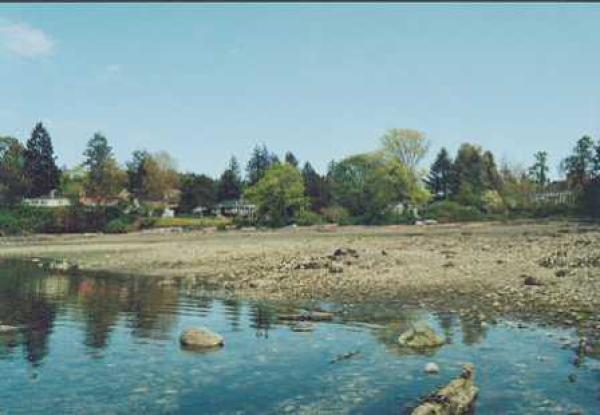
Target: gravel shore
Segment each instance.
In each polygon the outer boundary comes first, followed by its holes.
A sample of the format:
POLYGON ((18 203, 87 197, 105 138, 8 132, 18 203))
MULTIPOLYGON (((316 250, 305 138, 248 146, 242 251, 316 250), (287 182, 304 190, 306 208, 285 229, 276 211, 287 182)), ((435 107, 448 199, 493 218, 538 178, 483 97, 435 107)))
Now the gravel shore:
POLYGON ((44 261, 61 261, 85 271, 145 275, 159 278, 162 284, 186 284, 205 287, 241 297, 280 300, 317 299, 346 303, 398 300, 414 304, 457 311, 484 319, 500 314, 543 314, 568 325, 576 324, 592 330, 600 331, 600 226, 583 222, 549 221, 524 221, 509 223, 481 223, 421 226, 288 228, 274 231, 245 230, 218 232, 214 230, 117 235, 42 235, 20 238, 4 238, 0 240, 0 258, 40 258, 44 261))

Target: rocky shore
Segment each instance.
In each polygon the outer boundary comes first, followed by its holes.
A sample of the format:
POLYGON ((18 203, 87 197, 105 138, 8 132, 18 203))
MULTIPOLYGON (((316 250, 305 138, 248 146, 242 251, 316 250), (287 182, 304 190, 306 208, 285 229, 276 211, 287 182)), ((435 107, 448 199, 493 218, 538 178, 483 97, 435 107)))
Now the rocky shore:
POLYGON ((235 296, 254 299, 319 299, 342 303, 351 303, 396 300, 411 304, 452 311, 486 322, 493 322, 498 315, 517 314, 521 317, 543 315, 560 324, 575 325, 585 331, 600 332, 600 226, 584 222, 538 221, 507 223, 483 223, 452 225, 371 227, 320 227, 285 229, 274 231, 210 231, 168 234, 88 235, 46 236, 1 240, 0 258, 23 258, 40 262, 56 271, 97 272, 145 275, 160 278, 160 284, 202 287, 235 296))

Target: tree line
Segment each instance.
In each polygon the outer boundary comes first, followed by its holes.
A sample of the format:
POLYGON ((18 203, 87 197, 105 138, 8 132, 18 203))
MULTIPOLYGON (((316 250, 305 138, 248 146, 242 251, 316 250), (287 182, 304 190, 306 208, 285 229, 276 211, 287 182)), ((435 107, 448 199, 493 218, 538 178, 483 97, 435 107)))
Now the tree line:
POLYGON ((0 137, 0 202, 7 210, 19 206, 25 197, 33 198, 45 196, 55 189, 59 195, 71 198, 75 204, 86 198, 100 205, 119 198, 123 206, 135 201, 165 206, 176 205, 179 214, 189 214, 199 206, 209 210, 219 203, 243 198, 256 205, 258 222, 279 226, 292 223, 305 224, 325 222, 348 223, 400 223, 415 219, 409 206, 417 206, 432 217, 449 220, 476 219, 484 215, 504 215, 539 210, 541 206, 532 204, 530 194, 553 190, 570 190, 576 194, 576 206, 566 207, 577 212, 595 213, 600 202, 600 145, 588 136, 581 137, 561 164, 564 180, 550 182, 547 151, 534 153, 532 165, 524 169, 504 162, 499 166, 492 152, 474 143, 462 143, 454 157, 442 147, 428 171, 420 166, 430 147, 430 142, 422 132, 409 129, 391 129, 380 138, 378 147, 370 152, 351 155, 338 161, 331 161, 323 174, 316 171, 308 160, 302 164, 291 151, 281 159, 263 144, 255 146, 245 167, 244 175, 235 155, 217 179, 204 174, 179 172, 174 159, 166 152, 135 151, 123 166, 118 163, 106 136, 96 132, 88 141, 80 164, 70 169, 57 167, 51 136, 42 123, 37 123, 25 145, 13 137, 0 137))

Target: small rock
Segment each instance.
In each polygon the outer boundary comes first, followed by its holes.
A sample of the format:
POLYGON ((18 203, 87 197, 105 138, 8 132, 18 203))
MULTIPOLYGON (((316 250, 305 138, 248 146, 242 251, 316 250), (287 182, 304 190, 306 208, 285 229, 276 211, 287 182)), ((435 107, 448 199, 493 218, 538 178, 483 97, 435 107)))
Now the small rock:
POLYGON ((180 344, 184 347, 196 349, 202 349, 222 347, 224 345, 224 341, 223 337, 213 332, 206 328, 201 327, 199 328, 191 328, 186 330, 180 337, 180 344))
POLYGON ((329 271, 332 273, 342 273, 344 270, 343 264, 341 262, 333 261, 332 261, 329 267, 329 271))
POLYGON ((540 286, 544 284, 538 279, 532 276, 528 275, 526 276, 524 276, 524 285, 531 286, 540 286))
POLYGON ((430 362, 425 365, 425 372, 429 374, 438 374, 440 370, 438 365, 437 364, 433 362, 430 362))

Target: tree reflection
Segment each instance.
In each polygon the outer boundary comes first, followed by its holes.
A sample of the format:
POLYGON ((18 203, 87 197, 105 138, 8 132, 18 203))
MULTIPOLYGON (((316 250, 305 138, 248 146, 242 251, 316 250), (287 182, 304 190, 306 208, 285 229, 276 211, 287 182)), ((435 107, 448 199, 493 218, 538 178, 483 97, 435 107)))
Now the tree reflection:
POLYGON ((240 331, 240 323, 242 307, 242 303, 236 299, 226 299, 222 301, 226 311, 225 315, 231 326, 232 331, 240 331))
POLYGON ((85 344, 90 347, 97 349, 101 349, 106 347, 108 343, 108 338, 113 327, 119 316, 120 310, 119 286, 104 279, 97 279, 85 278, 78 284, 78 304, 84 319, 85 325, 85 344))
POLYGON ((480 343, 484 341, 487 333, 487 325, 483 324, 483 321, 477 317, 473 316, 468 316, 460 315, 460 324, 463 335, 463 343, 466 345, 472 345, 480 343))
POLYGON ((45 273, 33 264, 9 262, 0 267, 0 321, 6 325, 16 326, 20 328, 19 333, 13 333, 0 336, 0 342, 4 354, 11 353, 18 345, 22 345, 26 359, 35 366, 39 366, 48 352, 48 343, 57 313, 57 305, 44 296, 44 283, 45 273))
POLYGON ((270 306, 264 303, 259 303, 254 304, 251 308, 251 322, 250 327, 256 329, 256 337, 261 337, 268 338, 269 330, 273 323, 275 318, 275 314, 274 309, 270 306))

